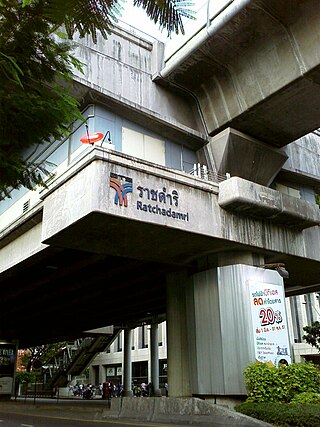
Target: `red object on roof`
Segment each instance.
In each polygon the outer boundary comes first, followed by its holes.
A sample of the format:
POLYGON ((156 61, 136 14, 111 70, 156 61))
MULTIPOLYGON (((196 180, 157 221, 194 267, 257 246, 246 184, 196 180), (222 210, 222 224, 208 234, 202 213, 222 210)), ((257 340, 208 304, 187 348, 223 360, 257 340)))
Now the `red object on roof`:
POLYGON ((103 133, 99 132, 94 132, 81 137, 80 140, 81 143, 88 144, 92 144, 103 139, 103 133))

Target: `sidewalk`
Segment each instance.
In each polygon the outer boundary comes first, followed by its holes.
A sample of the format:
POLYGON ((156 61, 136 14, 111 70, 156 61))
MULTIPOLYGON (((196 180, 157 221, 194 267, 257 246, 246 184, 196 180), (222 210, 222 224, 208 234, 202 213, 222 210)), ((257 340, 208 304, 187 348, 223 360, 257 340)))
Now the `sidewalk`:
POLYGON ((70 399, 66 398, 58 399, 46 399, 38 398, 35 400, 31 398, 18 398, 17 400, 5 401, 0 401, 0 412, 10 413, 10 412, 42 415, 70 419, 95 420, 129 420, 140 421, 144 423, 152 422, 155 423, 169 423, 173 425, 191 425, 203 427, 206 426, 210 427, 217 426, 223 427, 228 426, 265 427, 272 427, 270 424, 254 419, 230 410, 218 405, 210 405, 199 399, 150 398, 113 398, 111 408, 108 407, 108 402, 99 397, 91 400, 85 400, 80 398, 70 399))

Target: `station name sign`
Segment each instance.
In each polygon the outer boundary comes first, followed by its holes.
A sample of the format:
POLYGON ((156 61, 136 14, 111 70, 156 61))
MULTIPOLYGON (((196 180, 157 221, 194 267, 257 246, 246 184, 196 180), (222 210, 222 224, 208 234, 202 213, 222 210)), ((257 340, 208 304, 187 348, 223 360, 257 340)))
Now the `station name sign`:
POLYGON ((116 205, 127 207, 130 203, 128 195, 131 194, 135 194, 137 199, 136 202, 136 210, 147 213, 151 215, 158 215, 168 217, 174 220, 189 221, 189 212, 182 212, 179 208, 179 193, 174 188, 171 192, 165 187, 156 189, 141 185, 135 186, 132 178, 110 172, 110 187, 115 190, 114 203, 116 205))

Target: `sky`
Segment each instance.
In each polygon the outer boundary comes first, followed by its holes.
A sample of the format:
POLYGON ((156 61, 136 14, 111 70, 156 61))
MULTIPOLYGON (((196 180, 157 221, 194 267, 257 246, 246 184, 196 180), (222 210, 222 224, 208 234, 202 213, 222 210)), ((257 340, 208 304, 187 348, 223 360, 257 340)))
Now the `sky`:
POLYGON ((207 20, 208 9, 209 7, 209 16, 212 17, 218 14, 231 0, 193 0, 194 5, 191 7, 195 12, 195 20, 185 20, 184 23, 185 35, 179 34, 180 35, 172 34, 169 39, 166 30, 160 31, 158 25, 154 24, 147 16, 146 12, 142 8, 134 7, 133 4, 133 0, 123 0, 124 11, 119 19, 124 22, 150 36, 165 43, 165 55, 169 57, 194 34, 198 31, 200 27, 206 24, 207 20))
MULTIPOLYGON (((137 28, 142 31, 164 42, 168 41, 167 33, 164 29, 161 33, 158 29, 158 26, 151 21, 147 16, 145 11, 143 9, 133 6, 132 0, 127 0, 124 6, 124 10, 121 18, 118 18, 132 26, 137 28)), ((207 0, 194 0, 195 5, 193 8, 196 12, 202 9, 202 10, 206 9, 207 0)), ((187 22, 184 27, 187 28, 187 22)))

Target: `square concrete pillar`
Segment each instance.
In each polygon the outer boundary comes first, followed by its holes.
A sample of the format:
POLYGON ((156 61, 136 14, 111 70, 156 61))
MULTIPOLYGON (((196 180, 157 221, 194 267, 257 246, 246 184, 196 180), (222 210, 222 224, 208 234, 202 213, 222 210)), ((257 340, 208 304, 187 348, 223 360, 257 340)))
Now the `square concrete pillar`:
POLYGON ((189 335, 187 327, 187 315, 188 317, 186 302, 186 292, 190 283, 190 279, 185 272, 178 272, 168 275, 167 280, 167 349, 168 371, 168 395, 174 397, 186 397, 191 396, 190 379, 189 352, 189 335))

